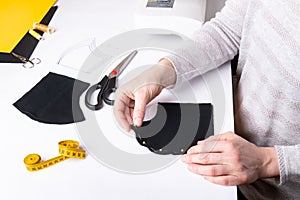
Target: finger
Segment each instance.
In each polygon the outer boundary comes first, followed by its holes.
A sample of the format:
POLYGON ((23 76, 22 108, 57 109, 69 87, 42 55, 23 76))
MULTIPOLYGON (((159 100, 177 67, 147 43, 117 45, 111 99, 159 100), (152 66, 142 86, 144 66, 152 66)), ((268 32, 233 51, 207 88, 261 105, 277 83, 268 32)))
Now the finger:
POLYGON ((130 100, 129 103, 129 107, 128 105, 125 109, 125 113, 124 111, 127 120, 130 125, 134 124, 133 123, 133 116, 132 112, 133 114, 134 104, 134 100, 130 100))
POLYGON ((204 176, 204 179, 215 184, 217 184, 227 186, 234 186, 242 184, 242 183, 237 176, 231 175, 225 175, 223 176, 204 176))
POLYGON ((131 130, 130 125, 127 119, 126 115, 123 114, 123 112, 115 111, 114 110, 115 121, 116 119, 117 123, 121 128, 122 129, 123 129, 128 132, 131 130), (116 117, 117 116, 119 117, 116 117))
POLYGON ((182 156, 182 161, 187 164, 195 164, 208 165, 223 164, 227 164, 224 159, 224 155, 221 153, 204 153, 202 154, 194 154, 186 155, 182 156))
POLYGON ((191 154, 208 153, 214 153, 223 152, 224 150, 227 146, 228 145, 226 141, 212 140, 206 140, 208 141, 203 141, 192 147, 187 151, 187 154, 191 154))
POLYGON ((198 141, 197 144, 200 144, 206 141, 211 140, 218 141, 222 140, 224 141, 231 140, 235 137, 238 136, 232 132, 226 132, 224 133, 223 133, 211 136, 208 138, 204 140, 198 141))
POLYGON ((121 117, 117 118, 119 119, 115 118, 117 122, 117 123, 120 127, 122 129, 126 131, 127 132, 129 132, 131 130, 130 125, 128 122, 126 117, 121 117))
POLYGON ((114 117, 117 122, 118 125, 122 127, 121 128, 128 132, 130 131, 130 119, 128 117, 129 112, 128 109, 127 104, 124 100, 120 99, 116 100, 113 107, 113 111, 114 117))
POLYGON ((131 126, 133 123, 131 112, 132 109, 128 107, 124 109, 126 110, 125 111, 124 114, 125 112, 125 116, 127 120, 127 121, 131 126))
POLYGON ((135 103, 133 113, 133 124, 136 126, 141 126, 144 118, 146 107, 148 101, 146 99, 146 94, 143 92, 137 92, 135 95, 135 103))
POLYGON ((219 140, 224 140, 225 141, 233 139, 233 138, 237 135, 232 132, 224 132, 226 133, 222 133, 214 136, 217 137, 214 139, 219 140))
POLYGON ((201 140, 197 142, 197 144, 201 144, 209 141, 214 141, 218 140, 217 137, 219 136, 215 135, 212 135, 214 136, 210 136, 204 140, 201 140))
POLYGON ((134 100, 130 100, 129 103, 129 108, 134 108, 135 102, 134 100))
POLYGON ((188 166, 188 170, 192 172, 193 173, 198 174, 204 176, 211 176, 209 177, 218 176, 224 176, 228 174, 229 174, 229 170, 227 169, 227 165, 202 165, 192 164, 188 166))
POLYGON ((198 144, 193 147, 195 148, 190 148, 190 150, 186 153, 200 153, 201 151, 205 152, 209 152, 214 148, 216 144, 219 140, 218 141, 217 136, 211 136, 205 139, 206 140, 201 140, 196 143, 198 144), (196 148, 194 147, 199 146, 196 148), (196 150, 195 152, 193 151, 196 150), (203 150, 200 150, 201 149, 203 150))

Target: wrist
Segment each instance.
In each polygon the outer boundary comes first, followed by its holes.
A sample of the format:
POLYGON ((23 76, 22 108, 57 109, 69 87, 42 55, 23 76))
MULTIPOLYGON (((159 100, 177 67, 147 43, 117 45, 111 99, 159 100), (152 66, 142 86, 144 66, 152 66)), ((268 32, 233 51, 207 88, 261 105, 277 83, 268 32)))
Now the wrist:
POLYGON ((160 70, 161 78, 160 83, 165 87, 172 85, 174 85, 176 82, 176 74, 175 69, 172 63, 168 59, 164 58, 162 58, 158 63, 158 70, 160 70))
POLYGON ((267 178, 279 176, 280 172, 279 168, 278 159, 276 151, 274 147, 258 147, 259 149, 262 160, 262 164, 260 168, 259 174, 259 178, 267 178))

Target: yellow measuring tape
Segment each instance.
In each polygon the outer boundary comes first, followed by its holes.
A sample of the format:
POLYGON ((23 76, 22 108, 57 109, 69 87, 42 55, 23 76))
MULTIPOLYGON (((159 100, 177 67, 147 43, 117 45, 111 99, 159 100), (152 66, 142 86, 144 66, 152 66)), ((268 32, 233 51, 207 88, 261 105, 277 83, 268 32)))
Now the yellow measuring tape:
POLYGON ((71 140, 66 140, 58 143, 59 147, 59 152, 60 156, 55 157, 51 159, 45 161, 41 161, 41 157, 37 154, 31 154, 27 155, 24 159, 25 167, 26 165, 27 170, 32 171, 38 171, 45 168, 49 167, 60 162, 70 158, 85 159, 86 155, 86 154, 85 150, 81 149, 79 146, 79 142, 71 140))

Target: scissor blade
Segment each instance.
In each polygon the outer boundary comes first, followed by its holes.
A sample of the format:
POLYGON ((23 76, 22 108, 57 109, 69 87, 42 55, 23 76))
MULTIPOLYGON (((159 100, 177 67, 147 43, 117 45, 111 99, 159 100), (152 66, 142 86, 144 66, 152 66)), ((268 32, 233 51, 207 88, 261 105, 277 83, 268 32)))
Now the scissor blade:
POLYGON ((137 53, 139 51, 135 50, 132 52, 125 58, 110 72, 109 77, 110 78, 119 76, 123 71, 130 63, 133 59, 137 53))
POLYGON ((13 52, 12 51, 12 55, 24 63, 25 63, 29 60, 28 59, 20 55, 13 52))

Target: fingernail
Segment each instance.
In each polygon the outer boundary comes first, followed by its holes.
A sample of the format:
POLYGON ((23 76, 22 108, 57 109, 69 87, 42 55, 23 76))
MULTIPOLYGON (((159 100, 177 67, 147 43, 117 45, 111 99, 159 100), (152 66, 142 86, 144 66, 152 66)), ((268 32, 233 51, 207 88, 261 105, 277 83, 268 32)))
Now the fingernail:
POLYGON ((136 117, 135 119, 134 117, 134 125, 136 126, 140 126, 142 123, 142 119, 140 117, 136 117))

